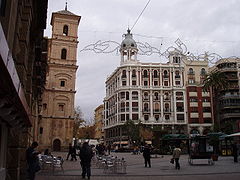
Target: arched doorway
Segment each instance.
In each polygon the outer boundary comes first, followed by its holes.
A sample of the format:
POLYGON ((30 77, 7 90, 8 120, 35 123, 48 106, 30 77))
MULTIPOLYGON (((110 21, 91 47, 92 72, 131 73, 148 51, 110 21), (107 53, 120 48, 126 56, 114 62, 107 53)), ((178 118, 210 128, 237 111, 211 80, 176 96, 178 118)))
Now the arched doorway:
POLYGON ((60 151, 61 149, 61 141, 59 139, 55 139, 53 142, 53 151, 60 151))

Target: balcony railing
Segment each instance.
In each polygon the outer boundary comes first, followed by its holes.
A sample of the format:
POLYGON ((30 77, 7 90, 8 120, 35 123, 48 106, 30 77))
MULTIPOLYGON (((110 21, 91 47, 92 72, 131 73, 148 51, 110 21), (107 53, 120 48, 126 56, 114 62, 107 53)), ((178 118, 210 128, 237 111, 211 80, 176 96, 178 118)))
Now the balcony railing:
POLYGON ((132 96, 132 100, 138 100, 138 96, 132 96))
POLYGON ((195 72, 190 71, 189 70, 187 74, 190 75, 195 75, 195 72))
POLYGON ((190 102, 190 107, 198 107, 198 102, 190 102))
POLYGON ((222 119, 229 118, 239 118, 240 117, 240 113, 225 113, 223 114, 222 115, 222 119))
POLYGON ((133 106, 132 111, 134 112, 138 112, 138 107, 134 108, 133 106))
POLYGON ((170 109, 166 108, 164 110, 165 114, 166 112, 170 112, 170 109))
POLYGON ((203 114, 203 118, 211 118, 211 116, 212 118, 211 113, 204 112, 203 114))
POLYGON ((184 112, 184 108, 177 108, 177 112, 184 112))
POLYGON ((190 118, 199 118, 199 114, 197 113, 190 113, 190 118))
POLYGON ((148 96, 144 96, 143 99, 144 100, 149 100, 149 97, 148 96))
POLYGON ((204 107, 210 107, 211 106, 210 102, 203 102, 202 105, 204 107))
POLYGON ((150 109, 143 109, 143 112, 146 113, 150 112, 150 109))
POLYGON ((194 97, 198 96, 197 95, 197 92, 189 92, 189 96, 194 97))

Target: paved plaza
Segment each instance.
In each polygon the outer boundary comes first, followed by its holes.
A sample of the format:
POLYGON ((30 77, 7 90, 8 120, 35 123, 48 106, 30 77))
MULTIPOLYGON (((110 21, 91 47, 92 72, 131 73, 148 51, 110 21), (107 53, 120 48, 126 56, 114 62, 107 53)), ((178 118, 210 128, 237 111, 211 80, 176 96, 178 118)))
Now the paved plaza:
MULTIPOLYGON (((197 179, 211 180, 218 179, 218 180, 225 179, 232 179, 230 180, 240 179, 240 163, 233 163, 233 157, 219 157, 219 161, 216 161, 214 165, 208 165, 208 160, 193 160, 194 165, 188 165, 188 155, 182 155, 180 159, 181 169, 176 171, 174 167, 175 166, 170 163, 171 155, 158 156, 151 159, 152 167, 148 168, 144 167, 144 161, 142 155, 134 155, 130 153, 111 153, 112 156, 125 159, 127 163, 127 170, 126 174, 104 174, 103 169, 97 168, 94 162, 92 168, 92 175, 91 179, 101 180, 102 179, 110 179, 114 180, 121 179, 128 180, 135 179, 133 180, 151 179, 172 180, 176 179, 180 180, 197 179)), ((37 174, 36 180, 74 180, 81 179, 81 173, 80 162, 78 158, 78 161, 67 161, 65 160, 63 165, 64 169, 64 173, 59 169, 56 170, 54 174, 49 170, 43 170, 37 174)), ((66 153, 53 153, 54 156, 59 156, 66 157, 66 153)))

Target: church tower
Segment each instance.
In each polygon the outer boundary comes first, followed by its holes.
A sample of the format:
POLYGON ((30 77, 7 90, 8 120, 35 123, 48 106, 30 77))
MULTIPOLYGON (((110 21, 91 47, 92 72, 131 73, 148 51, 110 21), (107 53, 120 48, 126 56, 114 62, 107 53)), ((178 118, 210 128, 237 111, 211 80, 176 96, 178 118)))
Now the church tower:
POLYGON ((74 14, 67 10, 67 4, 64 10, 54 12, 51 19, 52 31, 52 37, 48 41, 48 70, 46 79, 45 90, 43 96, 42 118, 39 125, 39 144, 42 149, 48 148, 54 151, 64 150, 72 141, 73 135, 74 113, 75 86, 77 66, 76 64, 77 60, 78 31, 78 27, 81 17, 74 14))

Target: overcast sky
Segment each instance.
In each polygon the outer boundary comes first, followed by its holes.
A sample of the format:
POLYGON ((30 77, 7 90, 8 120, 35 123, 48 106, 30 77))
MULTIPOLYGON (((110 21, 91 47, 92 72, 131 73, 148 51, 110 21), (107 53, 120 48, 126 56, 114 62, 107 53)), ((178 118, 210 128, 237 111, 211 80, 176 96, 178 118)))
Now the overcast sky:
MULTIPOLYGON (((217 53, 223 57, 240 56, 240 0, 151 0, 150 2, 132 31, 135 40, 141 42, 147 42, 153 46, 162 50, 162 51, 171 45, 174 45, 174 41, 178 38, 185 44, 190 52, 197 55, 207 52, 212 52, 217 53)), ((78 55, 77 59, 79 67, 77 72, 75 106, 80 106, 86 120, 94 119, 94 109, 99 105, 103 103, 103 99, 105 95, 105 79, 120 65, 120 58, 119 53, 101 54, 97 54, 91 51, 86 51, 80 52, 84 47, 99 40, 112 40, 121 43, 122 39, 122 34, 126 33, 128 27, 132 28, 136 20, 148 1, 149 0, 68 0, 68 10, 77 15, 82 16, 78 31, 78 37, 79 41, 78 48, 78 55)), ((45 32, 46 36, 51 37, 51 32, 50 20, 52 12, 65 9, 65 0, 49 0, 47 28, 45 32)), ((154 56, 137 56, 141 62, 162 62, 163 58, 156 55, 154 56)))

